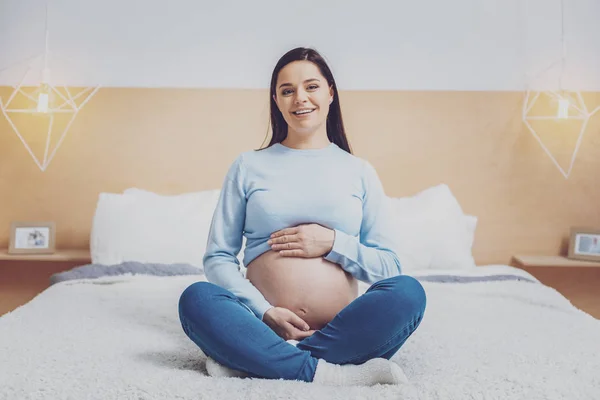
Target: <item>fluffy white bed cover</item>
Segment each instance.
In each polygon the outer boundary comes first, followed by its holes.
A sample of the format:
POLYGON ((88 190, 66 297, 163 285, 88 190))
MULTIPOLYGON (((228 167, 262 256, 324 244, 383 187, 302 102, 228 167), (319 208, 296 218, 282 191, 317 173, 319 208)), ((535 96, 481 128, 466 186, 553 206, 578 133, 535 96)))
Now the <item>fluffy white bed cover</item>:
MULTIPOLYGON (((67 281, 54 284, 27 304, 0 318, 0 399, 13 400, 42 399, 258 399, 445 399, 543 399, 600 400, 600 321, 577 309, 555 290, 541 284, 515 280, 462 283, 441 283, 422 281, 428 296, 426 315, 419 328, 393 358, 404 370, 412 385, 337 388, 295 381, 207 377, 204 365, 205 356, 183 333, 178 318, 177 306, 180 293, 194 281, 204 280, 203 276, 175 276, 167 277, 129 275, 116 277, 67 281)), ((474 270, 430 271, 418 275, 452 274, 458 276, 482 276, 514 274, 533 279, 529 274, 508 266, 482 266, 474 270)))

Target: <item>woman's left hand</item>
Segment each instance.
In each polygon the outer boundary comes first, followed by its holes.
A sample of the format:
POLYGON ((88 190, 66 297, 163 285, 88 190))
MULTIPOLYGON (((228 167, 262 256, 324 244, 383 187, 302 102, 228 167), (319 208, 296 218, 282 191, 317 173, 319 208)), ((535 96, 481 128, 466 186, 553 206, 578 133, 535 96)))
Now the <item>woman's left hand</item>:
POLYGON ((279 251, 280 256, 285 256, 311 258, 320 257, 330 252, 333 246, 335 235, 334 230, 322 226, 318 224, 304 224, 294 227, 286 228, 275 232, 271 235, 268 243, 274 251, 279 251))

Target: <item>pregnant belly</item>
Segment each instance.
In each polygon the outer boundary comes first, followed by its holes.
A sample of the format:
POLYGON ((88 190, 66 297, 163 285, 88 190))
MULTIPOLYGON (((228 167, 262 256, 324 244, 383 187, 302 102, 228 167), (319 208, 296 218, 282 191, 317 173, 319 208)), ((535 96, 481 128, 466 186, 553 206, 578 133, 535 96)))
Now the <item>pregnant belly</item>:
POLYGON ((265 297, 267 301, 274 306, 287 308, 295 313, 310 325, 311 329, 321 329, 334 318, 336 314, 358 297, 358 284, 357 280, 335 263, 326 260, 320 257, 316 258, 282 257, 275 251, 270 250, 253 260, 247 267, 246 277, 265 297))

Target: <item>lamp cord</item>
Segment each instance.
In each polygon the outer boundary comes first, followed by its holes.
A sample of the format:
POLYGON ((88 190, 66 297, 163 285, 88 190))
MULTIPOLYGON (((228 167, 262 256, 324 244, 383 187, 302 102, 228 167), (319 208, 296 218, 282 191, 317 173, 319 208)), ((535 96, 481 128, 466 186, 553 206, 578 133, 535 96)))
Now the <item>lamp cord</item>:
POLYGON ((48 65, 49 40, 48 20, 48 16, 49 0, 46 0, 45 21, 45 43, 44 64, 44 71, 47 71, 48 65))
POLYGON ((564 19, 564 0, 561 0, 560 4, 561 6, 561 38, 562 52, 561 67, 561 71, 559 79, 559 89, 562 93, 563 89, 563 77, 565 72, 566 58, 566 48, 565 35, 564 24, 565 26, 564 19))

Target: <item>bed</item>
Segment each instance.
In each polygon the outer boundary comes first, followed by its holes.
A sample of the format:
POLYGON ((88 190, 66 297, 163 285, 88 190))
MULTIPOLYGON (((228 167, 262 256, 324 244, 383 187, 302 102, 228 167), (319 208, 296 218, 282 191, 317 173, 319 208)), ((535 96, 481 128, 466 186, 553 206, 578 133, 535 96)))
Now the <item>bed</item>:
MULTIPOLYGON (((92 262, 52 276, 51 286, 28 303, 0 318, 0 400, 50 399, 308 399, 544 399, 592 400, 600 398, 600 321, 573 306, 565 297, 524 271, 507 265, 474 265, 470 252, 476 220, 446 201, 446 207, 438 201, 447 188, 437 188, 436 196, 397 200, 398 212, 405 232, 398 231, 398 241, 414 240, 399 253, 406 266, 405 273, 418 279, 427 291, 428 305, 421 325, 392 359, 402 367, 410 383, 367 387, 330 387, 294 381, 208 377, 205 371, 206 356, 185 336, 178 319, 177 307, 180 294, 190 283, 205 280, 196 249, 208 232, 197 229, 199 223, 206 227, 218 193, 165 197, 137 191, 99 198, 91 236, 92 262), (435 234, 443 235, 446 239, 435 239, 435 234), (417 219, 419 209, 424 215, 417 219)), ((361 282, 361 293, 369 287, 361 282)))
MULTIPOLYGON (((7 399, 357 399, 600 399, 600 321, 575 308, 561 295, 522 270, 503 265, 481 266, 474 270, 433 270, 413 275, 423 283, 428 297, 428 308, 421 326, 393 358, 403 369, 411 384, 336 388, 291 381, 208 377, 205 368, 205 355, 185 336, 178 320, 177 307, 179 295, 191 283, 206 279, 201 272, 161 270, 161 265, 137 264, 137 268, 121 268, 121 272, 102 273, 99 266, 91 264, 74 270, 96 269, 93 277, 81 278, 82 274, 67 274, 27 304, 0 318, 0 398, 7 399)), ((361 292, 368 287, 361 283, 361 292)))

